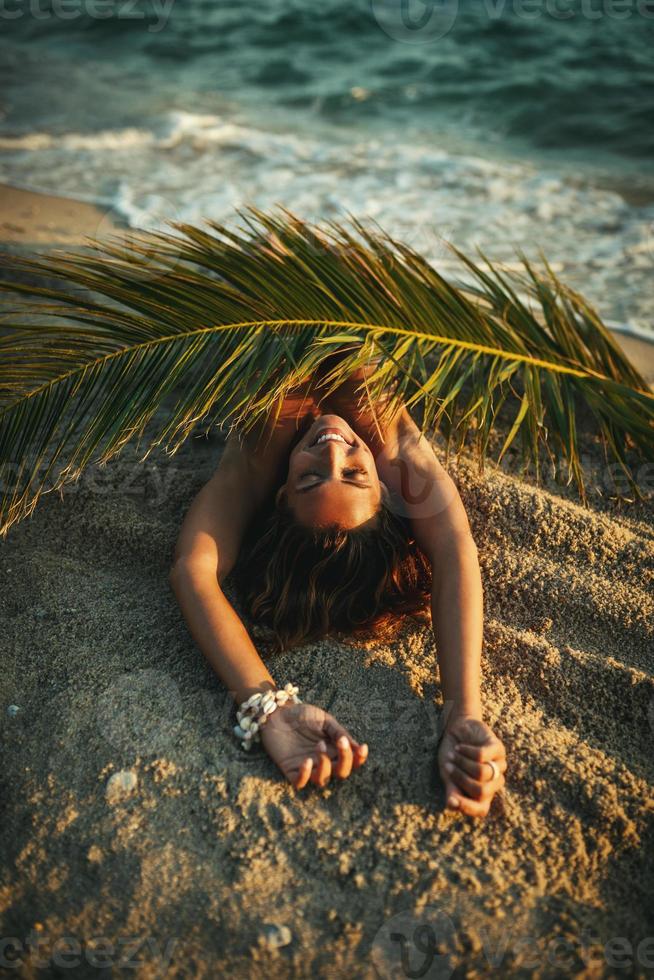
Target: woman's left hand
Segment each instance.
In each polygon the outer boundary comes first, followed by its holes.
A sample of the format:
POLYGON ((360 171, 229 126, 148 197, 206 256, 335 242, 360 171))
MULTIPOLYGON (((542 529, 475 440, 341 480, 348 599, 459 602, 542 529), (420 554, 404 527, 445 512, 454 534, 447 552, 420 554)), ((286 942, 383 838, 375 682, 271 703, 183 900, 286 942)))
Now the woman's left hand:
POLYGON ((446 808, 458 811, 473 817, 485 817, 488 813, 493 796, 505 785, 506 755, 503 743, 483 721, 467 716, 459 716, 448 724, 438 750, 439 769, 445 785, 446 797, 446 808), (496 774, 489 762, 494 762, 496 774))

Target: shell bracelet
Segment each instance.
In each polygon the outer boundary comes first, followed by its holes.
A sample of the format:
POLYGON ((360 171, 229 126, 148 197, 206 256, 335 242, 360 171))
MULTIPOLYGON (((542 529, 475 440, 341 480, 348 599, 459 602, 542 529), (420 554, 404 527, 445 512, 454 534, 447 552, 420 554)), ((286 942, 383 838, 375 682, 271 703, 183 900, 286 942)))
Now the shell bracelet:
POLYGON ((242 740, 241 745, 246 751, 250 750, 253 742, 260 742, 260 730, 274 710, 278 707, 288 702, 301 703, 301 699, 297 696, 299 688, 291 683, 287 683, 283 689, 256 693, 240 704, 237 714, 238 724, 233 727, 234 734, 242 740))

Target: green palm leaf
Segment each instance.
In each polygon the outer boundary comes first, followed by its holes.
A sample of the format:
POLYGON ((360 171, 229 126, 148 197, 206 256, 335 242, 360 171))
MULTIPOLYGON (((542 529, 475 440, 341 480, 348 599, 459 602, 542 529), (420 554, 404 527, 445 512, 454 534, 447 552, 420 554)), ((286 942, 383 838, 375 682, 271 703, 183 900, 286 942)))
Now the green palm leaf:
POLYGON ((76 479, 90 461, 105 463, 153 423, 144 459, 159 444, 172 455, 198 423, 219 419, 246 430, 273 411, 281 396, 337 351, 343 356, 323 377, 326 396, 356 368, 379 357, 378 366, 365 384, 373 405, 391 381, 396 383, 388 412, 401 400, 422 410, 423 431, 439 425, 457 452, 472 431, 482 461, 502 408, 514 404, 514 417, 500 451, 501 457, 519 436, 523 461, 537 465, 541 446, 562 456, 583 495, 584 489, 578 449, 577 413, 583 406, 610 455, 629 475, 628 451, 652 459, 654 447, 654 396, 585 300, 558 280, 546 262, 540 275, 525 258, 521 274, 506 272, 485 260, 485 268, 453 249, 473 282, 464 286, 448 282, 414 250, 351 217, 351 229, 332 222, 321 231, 282 209, 271 215, 252 208, 239 213, 245 224, 236 230, 210 221, 206 228, 174 223, 174 233, 144 233, 45 258, 1 256, 10 277, 0 288, 20 295, 16 309, 3 315, 4 332, 0 338, 0 534, 34 509, 41 493, 76 479), (18 279, 26 273, 58 284, 42 287, 18 279), (156 412, 173 394, 178 397, 168 412, 156 412))

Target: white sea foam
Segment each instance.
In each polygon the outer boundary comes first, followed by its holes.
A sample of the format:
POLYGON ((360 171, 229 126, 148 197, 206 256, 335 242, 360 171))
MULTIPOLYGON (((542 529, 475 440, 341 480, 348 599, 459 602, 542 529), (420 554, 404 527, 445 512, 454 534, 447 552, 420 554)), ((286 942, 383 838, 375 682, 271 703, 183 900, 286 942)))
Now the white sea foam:
POLYGON ((33 188, 112 204, 133 227, 164 228, 168 219, 200 222, 206 218, 230 222, 235 220, 234 208, 252 204, 265 208, 280 204, 311 220, 345 218, 346 212, 376 220, 388 232, 412 245, 447 274, 456 263, 442 242, 446 238, 470 253, 480 246, 489 258, 516 263, 516 248, 536 260, 541 249, 561 276, 579 289, 597 306, 604 317, 639 335, 654 336, 654 303, 651 286, 654 261, 654 207, 632 205, 614 191, 565 174, 540 170, 532 163, 453 153, 422 133, 409 143, 361 131, 267 129, 244 118, 176 111, 152 121, 151 126, 82 133, 51 134, 44 132, 0 139, 0 179, 19 185, 27 172, 33 188))
POLYGON ((0 149, 7 151, 16 151, 20 150, 35 151, 58 149, 77 151, 120 151, 153 144, 157 142, 155 135, 151 132, 137 128, 128 128, 121 130, 110 130, 92 134, 68 133, 59 136, 38 132, 15 137, 0 137, 0 149))

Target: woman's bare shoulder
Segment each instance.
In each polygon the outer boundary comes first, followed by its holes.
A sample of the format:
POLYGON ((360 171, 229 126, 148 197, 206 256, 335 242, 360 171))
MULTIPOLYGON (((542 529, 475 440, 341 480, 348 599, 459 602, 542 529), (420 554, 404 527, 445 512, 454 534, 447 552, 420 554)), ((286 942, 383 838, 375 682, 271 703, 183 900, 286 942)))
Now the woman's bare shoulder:
POLYGON ((257 443, 251 432, 247 434, 233 430, 228 436, 219 460, 216 472, 216 476, 229 484, 234 491, 252 491, 253 487, 266 471, 266 453, 257 450, 257 443))
POLYGON ((287 473, 290 451, 298 438, 314 420, 314 413, 299 414, 299 406, 294 403, 295 415, 288 406, 274 419, 261 422, 247 430, 233 430, 228 437, 224 452, 224 465, 235 485, 247 486, 248 493, 253 492, 262 503, 275 488, 283 483, 287 473))

